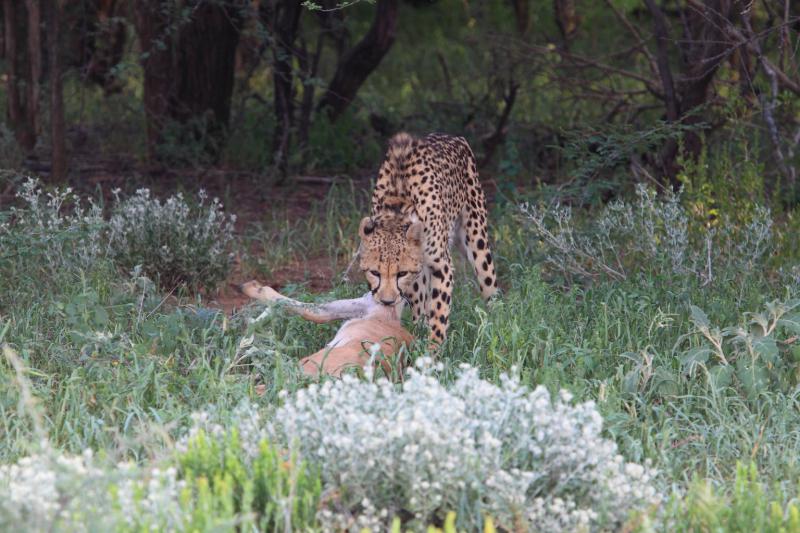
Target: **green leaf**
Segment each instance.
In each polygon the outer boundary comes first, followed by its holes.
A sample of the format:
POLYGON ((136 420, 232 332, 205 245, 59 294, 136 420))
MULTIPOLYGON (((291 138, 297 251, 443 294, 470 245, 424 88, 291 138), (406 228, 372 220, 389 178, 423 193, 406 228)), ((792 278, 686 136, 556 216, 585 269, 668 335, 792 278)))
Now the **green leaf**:
POLYGON ((679 383, 673 373, 665 367, 657 367, 652 379, 653 383, 653 389, 657 391, 660 396, 674 396, 679 394, 680 388, 679 383))
POLYGON ((96 306, 94 309, 94 320, 96 325, 100 327, 104 327, 108 325, 109 321, 109 315, 107 311, 104 307, 100 306, 96 306))
POLYGON ((784 327, 796 335, 800 335, 800 313, 794 313, 779 319, 778 324, 784 327))
POLYGON ((709 380, 710 384, 716 391, 730 386, 733 375, 733 368, 729 365, 717 365, 710 369, 709 374, 709 380))
POLYGON ((708 317, 704 311, 698 307, 690 304, 690 310, 691 314, 690 317, 692 321, 697 327, 703 328, 707 328, 711 325, 708 317))
POLYGON ((743 387, 749 398, 753 399, 760 393, 768 389, 768 379, 765 367, 757 363, 755 365, 750 361, 745 358, 737 359, 736 370, 736 375, 743 387))
POLYGON ((704 347, 696 347, 688 350, 678 357, 684 371, 693 371, 693 367, 699 364, 705 364, 713 352, 710 348, 704 347))
POLYGON ((753 348, 759 355, 764 362, 775 364, 778 359, 778 348, 775 339, 770 336, 768 337, 760 337, 755 339, 753 343, 753 348))
POLYGON ((622 390, 626 393, 631 394, 635 394, 638 392, 640 377, 640 372, 638 367, 628 372, 625 376, 623 380, 622 386, 622 390))

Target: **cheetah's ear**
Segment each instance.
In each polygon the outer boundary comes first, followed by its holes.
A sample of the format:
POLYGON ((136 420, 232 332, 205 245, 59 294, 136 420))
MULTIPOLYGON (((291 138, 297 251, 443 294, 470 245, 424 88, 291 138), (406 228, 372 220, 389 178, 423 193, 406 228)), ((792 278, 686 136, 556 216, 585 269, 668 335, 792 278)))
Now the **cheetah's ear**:
POLYGON ((418 244, 422 244, 423 232, 423 222, 414 222, 409 225, 406 231, 406 236, 409 241, 418 244))
POLYGON ((373 232, 375 228, 375 223, 371 217, 364 217, 360 224, 359 231, 359 235, 363 238, 373 232))

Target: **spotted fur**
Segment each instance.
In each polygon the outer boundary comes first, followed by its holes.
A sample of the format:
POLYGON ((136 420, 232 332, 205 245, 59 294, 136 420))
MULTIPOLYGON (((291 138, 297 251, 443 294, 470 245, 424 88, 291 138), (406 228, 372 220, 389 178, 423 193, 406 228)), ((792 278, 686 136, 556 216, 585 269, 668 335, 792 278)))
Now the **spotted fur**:
MULTIPOLYGON (((486 207, 484 193, 479 181, 474 155, 465 139, 441 134, 431 134, 423 138, 416 138, 401 132, 391 139, 385 160, 380 168, 372 199, 372 218, 395 217, 399 220, 420 220, 423 228, 424 255, 420 272, 405 295, 411 305, 414 319, 426 318, 430 329, 431 341, 441 343, 446 338, 453 285, 453 269, 449 244, 454 241, 471 265, 477 278, 482 296, 488 300, 497 290, 495 268, 488 240, 486 207)), ((387 250, 383 260, 392 262, 395 255, 387 250)))

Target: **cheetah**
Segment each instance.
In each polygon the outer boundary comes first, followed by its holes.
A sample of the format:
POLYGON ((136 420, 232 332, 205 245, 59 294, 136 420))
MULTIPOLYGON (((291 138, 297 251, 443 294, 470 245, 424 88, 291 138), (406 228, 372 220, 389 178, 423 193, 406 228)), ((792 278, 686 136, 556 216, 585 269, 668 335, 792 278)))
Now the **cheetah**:
POLYGON ((371 351, 377 347, 382 355, 379 360, 386 375, 402 377, 403 352, 415 339, 402 325, 400 319, 405 303, 400 294, 408 291, 423 268, 423 223, 394 216, 363 219, 361 226, 361 265, 372 279, 377 280, 375 286, 361 298, 335 301, 321 304, 304 304, 283 296, 270 287, 251 281, 239 287, 242 292, 252 298, 272 303, 282 304, 288 311, 314 322, 321 323, 339 319, 349 319, 340 327, 333 340, 322 349, 300 361, 303 372, 312 377, 324 374, 338 376, 347 368, 362 367, 369 362, 371 351), (386 253, 396 260, 390 263, 382 260, 386 253))
POLYGON ((406 133, 399 133, 390 140, 386 157, 379 170, 372 198, 372 217, 362 220, 361 229, 362 242, 371 224, 378 220, 387 220, 394 216, 408 224, 418 220, 423 226, 423 258, 421 271, 414 277, 406 268, 400 268, 398 260, 388 248, 381 258, 383 269, 366 267, 362 257, 362 268, 378 302, 391 306, 393 294, 398 293, 411 305, 413 320, 425 319, 430 327, 430 340, 434 347, 444 342, 447 331, 453 285, 453 268, 449 244, 455 240, 458 248, 471 265, 478 280, 482 297, 487 300, 497 292, 497 278, 488 239, 485 199, 478 177, 475 158, 465 138, 432 133, 419 139, 406 133), (392 294, 373 289, 395 285, 392 294))

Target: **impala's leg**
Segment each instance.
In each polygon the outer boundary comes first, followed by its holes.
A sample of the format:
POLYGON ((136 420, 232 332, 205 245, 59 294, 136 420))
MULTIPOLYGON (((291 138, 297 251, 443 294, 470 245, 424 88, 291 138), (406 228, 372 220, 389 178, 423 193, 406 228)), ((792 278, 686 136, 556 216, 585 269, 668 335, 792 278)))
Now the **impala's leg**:
POLYGON ((358 318, 366 315, 374 303, 370 294, 366 294, 360 298, 339 300, 318 304, 303 303, 293 299, 285 297, 270 287, 262 286, 252 281, 242 285, 240 288, 243 293, 255 299, 280 305, 285 306, 288 311, 301 316, 307 320, 317 323, 322 323, 340 319, 358 318))

